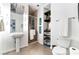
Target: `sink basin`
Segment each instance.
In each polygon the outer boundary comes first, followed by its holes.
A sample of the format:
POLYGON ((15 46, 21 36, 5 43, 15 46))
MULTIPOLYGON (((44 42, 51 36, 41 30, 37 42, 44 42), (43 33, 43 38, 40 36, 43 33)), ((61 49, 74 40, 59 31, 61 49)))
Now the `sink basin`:
POLYGON ((14 32, 16 33, 11 33, 11 35, 10 36, 14 38, 16 41, 16 52, 18 53, 20 50, 20 40, 23 36, 24 35, 23 32, 14 32))
POLYGON ((24 33, 23 35, 23 32, 14 32, 16 33, 11 33, 11 36, 14 38, 19 38, 23 37, 24 33))

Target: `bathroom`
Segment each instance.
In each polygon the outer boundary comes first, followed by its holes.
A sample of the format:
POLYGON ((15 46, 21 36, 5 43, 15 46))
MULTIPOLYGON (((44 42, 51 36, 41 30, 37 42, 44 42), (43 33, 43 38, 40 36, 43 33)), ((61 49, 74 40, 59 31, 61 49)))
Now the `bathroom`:
MULTIPOLYGON (((50 29, 49 33, 50 37, 50 47, 44 46, 45 48, 49 48, 51 51, 52 49, 51 53, 54 53, 52 52, 53 50, 54 48, 53 47, 58 45, 59 44, 58 41, 58 39, 59 41, 61 36, 63 39, 70 40, 71 38, 71 42, 75 44, 71 44, 71 48, 69 49, 77 50, 77 47, 79 50, 79 47, 77 43, 78 43, 79 29, 78 11, 78 3, 70 4, 72 3, 65 3, 67 4, 63 3, 48 4, 40 3, 42 4, 33 4, 37 6, 38 5, 38 7, 36 7, 38 10, 37 14, 38 12, 36 19, 37 17, 36 25, 37 23, 36 29, 37 35, 36 35, 37 37, 35 41, 36 41, 42 45, 44 44, 44 35, 45 25, 49 26, 45 28, 50 29), (50 10, 49 15, 50 13, 50 24, 48 23, 44 23, 44 13, 46 8, 50 9, 48 11, 50 10), (67 21, 70 20, 72 21, 67 21)), ((3 29, 0 29, 1 33, 0 31, 0 46, 1 44, 0 49, 0 54, 4 54, 11 51, 15 50, 16 49, 15 45, 16 47, 16 39, 15 41, 13 37, 11 37, 11 35, 12 33, 17 32, 22 32, 24 33, 22 38, 21 39, 19 43, 20 43, 20 48, 23 48, 29 46, 30 42, 28 45, 28 37, 30 36, 29 31, 29 24, 28 26, 29 22, 28 20, 29 18, 29 14, 28 10, 29 12, 28 4, 26 3, 22 4, 24 3, 21 3, 17 4, 15 2, 13 8, 12 5, 8 3, 4 3, 0 5, 0 17, 1 15, 0 19, 3 19, 3 29), (16 9, 16 10, 14 9, 15 7, 16 9)), ((68 46, 69 48, 69 45, 68 46)), ((71 54, 71 51, 70 52, 71 54)))
MULTIPOLYGON (((28 46, 28 39, 27 41, 28 35, 28 28, 26 27, 28 27, 27 23, 28 25, 28 20, 25 20, 29 18, 27 17, 28 15, 27 14, 29 13, 22 13, 27 11, 29 10, 28 9, 26 4, 25 10, 26 8, 27 10, 25 11, 24 11, 22 7, 21 7, 22 6, 18 4, 18 5, 17 10, 18 11, 16 15, 15 10, 13 11, 12 9, 12 12, 10 7, 13 6, 9 3, 3 3, 0 5, 1 9, 1 13, 0 16, 2 16, 4 24, 4 30, 0 32, 0 38, 3 40, 0 40, 1 43, 0 46, 1 44, 0 49, 0 54, 2 54, 15 50, 16 42, 14 39, 14 38, 11 37, 11 34, 15 32, 24 32, 24 35, 21 41, 22 42, 18 42, 20 43, 20 47, 22 48, 26 46, 28 46), (21 8, 19 9, 18 10, 19 7, 21 8), (7 11, 7 12, 6 13, 6 11, 7 11), (19 12, 20 11, 22 12, 19 12)), ((16 7, 16 4, 15 5, 16 7)))

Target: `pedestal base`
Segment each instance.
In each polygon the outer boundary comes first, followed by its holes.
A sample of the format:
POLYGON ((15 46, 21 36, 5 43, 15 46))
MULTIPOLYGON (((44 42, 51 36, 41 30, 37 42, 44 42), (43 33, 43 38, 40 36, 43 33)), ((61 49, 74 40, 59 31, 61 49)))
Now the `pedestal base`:
POLYGON ((16 38, 16 52, 20 52, 20 39, 18 38, 16 38))

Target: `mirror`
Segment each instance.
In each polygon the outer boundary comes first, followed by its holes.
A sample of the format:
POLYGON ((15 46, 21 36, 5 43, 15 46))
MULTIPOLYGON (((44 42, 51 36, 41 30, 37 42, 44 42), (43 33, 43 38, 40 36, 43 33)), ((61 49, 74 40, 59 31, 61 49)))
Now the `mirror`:
POLYGON ((11 33, 16 32, 23 32, 23 19, 24 7, 22 4, 18 3, 11 3, 11 12, 10 19, 11 17, 10 22, 10 31, 11 33))
POLYGON ((4 31, 4 26, 3 17, 0 16, 0 31, 4 31))

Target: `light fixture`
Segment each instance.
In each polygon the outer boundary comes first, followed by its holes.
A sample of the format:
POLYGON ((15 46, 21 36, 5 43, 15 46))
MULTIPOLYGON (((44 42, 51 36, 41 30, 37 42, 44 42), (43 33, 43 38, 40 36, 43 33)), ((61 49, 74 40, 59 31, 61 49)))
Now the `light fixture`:
POLYGON ((39 4, 36 6, 39 7, 39 4))

